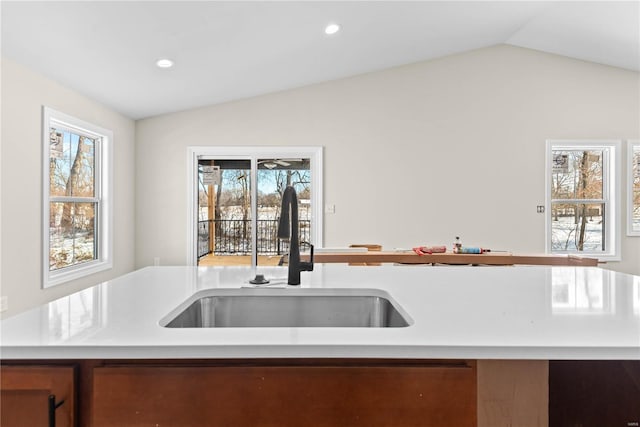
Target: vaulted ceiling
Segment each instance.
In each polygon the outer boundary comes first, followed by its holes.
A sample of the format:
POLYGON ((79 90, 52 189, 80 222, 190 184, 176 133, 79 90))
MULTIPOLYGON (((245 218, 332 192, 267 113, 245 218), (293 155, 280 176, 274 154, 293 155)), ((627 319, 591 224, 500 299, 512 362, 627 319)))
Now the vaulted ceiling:
POLYGON ((469 1, 294 1, 284 2, 262 1, 111 1, 35 2, 1 1, 2 55, 25 65, 134 119, 230 101, 355 75, 499 44, 510 44, 640 72, 640 1, 617 2, 613 1, 469 1), (165 56, 176 63, 171 69, 159 69, 154 63, 165 56), (330 21, 340 24, 341 32, 327 36, 323 30, 330 21))

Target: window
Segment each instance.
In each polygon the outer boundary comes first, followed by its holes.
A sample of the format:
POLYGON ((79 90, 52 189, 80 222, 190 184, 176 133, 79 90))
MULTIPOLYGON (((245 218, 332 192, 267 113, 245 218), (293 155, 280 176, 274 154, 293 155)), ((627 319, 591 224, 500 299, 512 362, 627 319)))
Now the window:
POLYGON ((628 140, 628 161, 627 165, 628 175, 628 199, 627 222, 627 235, 632 236, 640 236, 640 140, 628 140))
POLYGON ((619 207, 620 141, 547 141, 547 252, 562 254, 576 253, 597 257, 604 260, 620 260, 620 211, 619 207))
POLYGON ((112 132, 98 127, 44 106, 43 114, 43 287, 48 287, 110 268, 112 264, 111 243, 110 178, 110 159, 112 132))

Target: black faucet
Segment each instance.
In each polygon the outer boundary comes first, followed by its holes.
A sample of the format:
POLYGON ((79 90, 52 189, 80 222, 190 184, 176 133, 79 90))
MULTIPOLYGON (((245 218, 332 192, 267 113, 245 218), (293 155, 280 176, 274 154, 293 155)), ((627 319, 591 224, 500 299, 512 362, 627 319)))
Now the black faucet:
POLYGON ((298 201, 295 189, 291 186, 287 186, 283 193, 282 200, 281 213, 277 236, 281 239, 289 239, 288 285, 300 285, 300 271, 313 271, 313 245, 307 243, 311 249, 310 262, 300 262, 300 247, 298 227, 298 201))

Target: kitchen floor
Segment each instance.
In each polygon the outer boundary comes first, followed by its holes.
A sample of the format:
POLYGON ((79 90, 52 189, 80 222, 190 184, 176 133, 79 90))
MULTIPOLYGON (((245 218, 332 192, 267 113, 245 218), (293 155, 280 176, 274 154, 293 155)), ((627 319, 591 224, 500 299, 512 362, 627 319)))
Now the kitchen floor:
MULTIPOLYGON (((209 254, 199 259, 198 266, 251 266, 251 255, 219 255, 209 254)), ((258 265, 263 266, 277 266, 282 256, 274 255, 258 255, 258 265)))

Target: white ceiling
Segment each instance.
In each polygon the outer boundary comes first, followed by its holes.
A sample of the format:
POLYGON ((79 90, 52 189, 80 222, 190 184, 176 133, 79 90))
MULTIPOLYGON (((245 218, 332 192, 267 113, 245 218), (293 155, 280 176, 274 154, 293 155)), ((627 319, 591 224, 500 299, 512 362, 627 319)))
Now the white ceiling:
POLYGON ((90 1, 58 2, 2 1, 2 55, 21 63, 134 119, 224 102, 331 80, 503 43, 530 48, 632 70, 640 71, 640 1, 613 2, 561 1, 547 2, 531 1, 416 1, 410 2, 388 1, 291 1, 287 2, 153 1, 126 2, 90 1), (156 59, 168 56, 176 62, 174 68, 162 70, 154 66, 156 59), (343 30, 334 36, 324 35, 323 28, 329 22, 338 22, 343 30))

